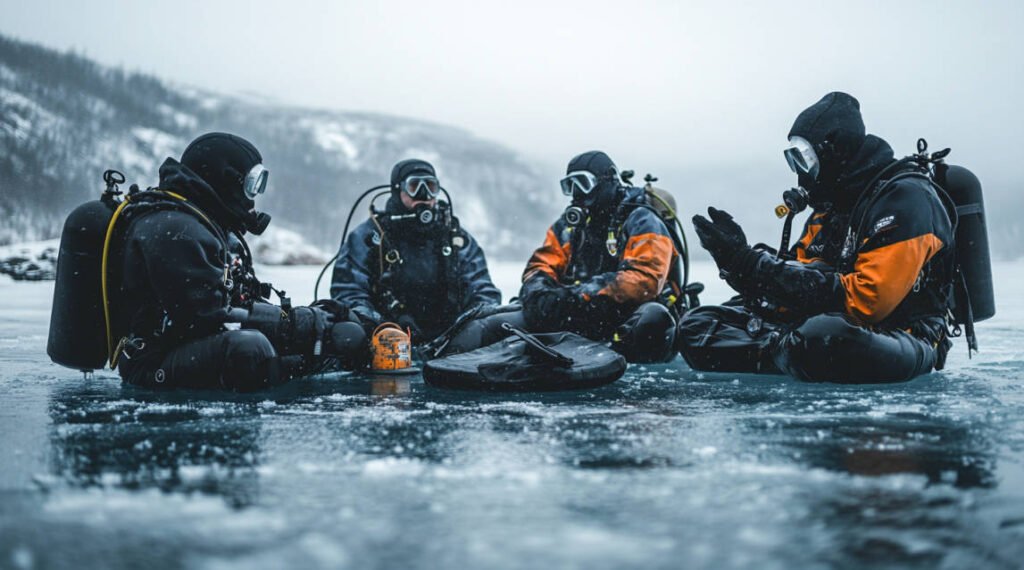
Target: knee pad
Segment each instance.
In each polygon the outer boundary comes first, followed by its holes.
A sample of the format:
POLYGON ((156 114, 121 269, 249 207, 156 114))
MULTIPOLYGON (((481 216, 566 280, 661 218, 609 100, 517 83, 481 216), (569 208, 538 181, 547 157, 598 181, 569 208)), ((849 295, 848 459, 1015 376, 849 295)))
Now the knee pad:
POLYGON ((222 382, 226 388, 241 391, 258 390, 279 384, 288 379, 282 377, 278 363, 278 356, 272 344, 263 333, 255 330, 236 330, 224 334, 224 368, 222 374, 222 382))
POLYGON ((838 339, 853 339, 861 329, 842 316, 831 314, 824 314, 809 318, 797 328, 805 338, 814 343, 826 343, 838 339))
POLYGON ((782 336, 776 350, 776 364, 783 370, 798 379, 809 382, 840 381, 849 376, 853 369, 861 369, 866 363, 862 362, 867 345, 860 341, 868 332, 838 315, 818 315, 809 319, 795 329, 782 336))
POLYGON ((238 330, 225 333, 225 351, 229 359, 235 359, 245 361, 270 357, 278 355, 270 341, 263 333, 256 330, 238 330))
POLYGON ((327 351, 331 356, 335 356, 342 360, 346 365, 354 365, 363 361, 367 355, 367 336, 362 326, 354 321, 342 321, 333 325, 330 330, 327 351))

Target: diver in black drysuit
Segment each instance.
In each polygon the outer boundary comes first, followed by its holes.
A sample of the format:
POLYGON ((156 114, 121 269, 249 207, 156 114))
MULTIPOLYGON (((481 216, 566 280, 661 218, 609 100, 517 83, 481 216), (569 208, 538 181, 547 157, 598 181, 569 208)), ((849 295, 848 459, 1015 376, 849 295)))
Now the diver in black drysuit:
POLYGON ((947 317, 952 299, 955 253, 951 208, 915 164, 895 161, 892 149, 883 139, 866 134, 857 100, 844 93, 831 93, 799 115, 791 130, 787 159, 814 210, 808 220, 802 237, 783 260, 766 250, 749 246, 742 230, 727 213, 709 207, 709 218, 694 216, 694 224, 702 245, 710 252, 725 279, 741 296, 724 306, 702 306, 688 313, 679 325, 679 350, 694 370, 788 374, 800 380, 863 383, 904 381, 942 367, 951 344, 947 337, 947 317))
POLYGON ((124 381, 141 386, 172 388, 220 388, 245 391, 274 386, 327 363, 356 363, 355 349, 366 341, 361 326, 348 319, 344 309, 329 301, 318 307, 298 307, 288 310, 264 301, 265 288, 255 278, 247 248, 239 237, 245 232, 262 233, 270 217, 255 211, 255 198, 265 189, 267 176, 259 152, 246 140, 224 133, 209 133, 191 142, 179 161, 169 158, 161 165, 159 190, 129 195, 117 236, 111 257, 112 277, 111 311, 118 369, 124 381), (230 323, 240 328, 229 331, 230 323))
POLYGON ((410 331, 415 344, 432 340, 450 327, 459 315, 475 307, 498 305, 502 296, 491 280, 483 251, 475 240, 451 214, 451 205, 437 200, 440 188, 433 166, 424 160, 408 159, 395 164, 391 174, 391 194, 383 212, 377 213, 354 229, 343 242, 334 269, 330 296, 351 310, 364 325, 368 334, 383 322, 393 322, 410 331))

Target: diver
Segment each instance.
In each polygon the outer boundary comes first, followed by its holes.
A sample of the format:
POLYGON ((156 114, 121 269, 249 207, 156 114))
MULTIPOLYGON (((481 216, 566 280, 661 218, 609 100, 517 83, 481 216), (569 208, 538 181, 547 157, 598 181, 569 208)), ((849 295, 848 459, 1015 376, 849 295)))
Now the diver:
POLYGON ((656 210, 648 205, 644 189, 623 185, 616 164, 602 151, 589 151, 572 158, 560 183, 563 194, 572 198, 571 206, 548 230, 543 245, 533 252, 524 271, 519 299, 522 311, 496 314, 470 323, 451 342, 448 353, 463 352, 493 343, 507 335, 502 322, 535 333, 569 331, 597 341, 610 341, 612 348, 631 362, 665 362, 674 357, 675 319, 672 307, 680 293, 673 288, 670 279, 681 259, 668 228, 656 210))
POLYGON ((406 159, 394 165, 386 191, 388 198, 383 212, 371 207, 371 216, 343 239, 334 267, 331 289, 332 298, 347 307, 362 323, 368 336, 383 323, 391 322, 410 332, 414 345, 430 341, 450 327, 459 316, 474 308, 498 305, 502 295, 491 280, 483 250, 453 214, 450 201, 437 200, 443 191, 433 166, 424 160, 406 159))
POLYGON ((799 114, 792 126, 784 155, 800 186, 786 194, 793 208, 808 204, 813 208, 799 241, 790 249, 784 236, 782 252, 749 245, 744 232, 728 213, 709 207, 709 219, 698 215, 692 219, 702 246, 710 252, 724 279, 740 296, 721 306, 703 306, 688 313, 679 325, 680 353, 695 370, 784 374, 810 382, 875 383, 905 381, 943 367, 951 343, 947 328, 957 270, 954 237, 957 214, 946 193, 930 181, 927 169, 911 159, 896 160, 888 142, 866 132, 857 99, 845 93, 832 92, 799 114))
MULTIPOLYGON (((349 319, 343 308, 327 300, 318 307, 291 307, 281 292, 283 307, 267 302, 271 287, 256 280, 244 233, 261 234, 271 218, 255 210, 256 201, 266 189, 269 173, 258 150, 248 141, 227 133, 207 133, 190 142, 179 161, 168 157, 159 170, 159 188, 144 191, 132 190, 104 220, 107 238, 103 250, 103 308, 107 322, 105 358, 128 383, 150 387, 177 388, 219 388, 243 391, 256 390, 283 383, 294 376, 314 371, 331 357, 335 363, 352 361, 365 338, 361 327, 349 319)), ((75 331, 76 311, 90 300, 75 303, 74 292, 98 289, 98 284, 75 281, 85 272, 71 271, 75 256, 66 256, 59 264, 49 351, 55 362, 84 369, 95 366, 73 356, 73 337, 88 345, 88 333, 75 331)), ((72 227, 73 211, 62 239, 62 253, 74 238, 68 228, 72 227)))

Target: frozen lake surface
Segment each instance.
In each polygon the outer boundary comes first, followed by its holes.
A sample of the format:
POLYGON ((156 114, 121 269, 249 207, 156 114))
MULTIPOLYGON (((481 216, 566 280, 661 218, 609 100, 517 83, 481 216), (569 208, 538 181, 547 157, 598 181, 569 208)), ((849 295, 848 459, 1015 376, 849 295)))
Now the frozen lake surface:
MULTIPOLYGON (((594 392, 498 395, 443 391, 412 382, 342 375, 306 379, 272 392, 246 396, 199 392, 155 393, 123 386, 115 375, 103 372, 91 381, 50 363, 45 352, 52 283, 0 283, 0 568, 339 568, 765 568, 866 567, 1021 568, 1024 555, 1024 263, 997 265, 998 316, 978 327, 982 352, 969 361, 962 340, 954 347, 947 370, 903 385, 854 387, 802 384, 784 378, 692 373, 683 362, 632 368, 622 380, 594 392)), ((266 268, 262 275, 308 303, 316 269, 266 268)), ((711 286, 704 302, 720 301, 726 294, 708 265, 698 265, 695 274, 711 286)), ((495 273, 507 296, 520 265, 499 265, 495 273)))

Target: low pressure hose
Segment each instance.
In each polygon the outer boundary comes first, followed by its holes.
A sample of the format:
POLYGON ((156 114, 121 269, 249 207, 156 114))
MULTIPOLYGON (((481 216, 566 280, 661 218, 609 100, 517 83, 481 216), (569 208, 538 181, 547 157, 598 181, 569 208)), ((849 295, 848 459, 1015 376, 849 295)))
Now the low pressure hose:
POLYGON ((357 199, 350 210, 343 231, 342 239, 337 253, 326 263, 319 274, 315 284, 313 297, 314 301, 318 299, 318 290, 321 281, 328 268, 332 266, 340 257, 342 248, 347 240, 348 232, 351 221, 358 206, 368 195, 376 191, 390 188, 390 184, 386 184, 373 187, 363 192, 357 199))

